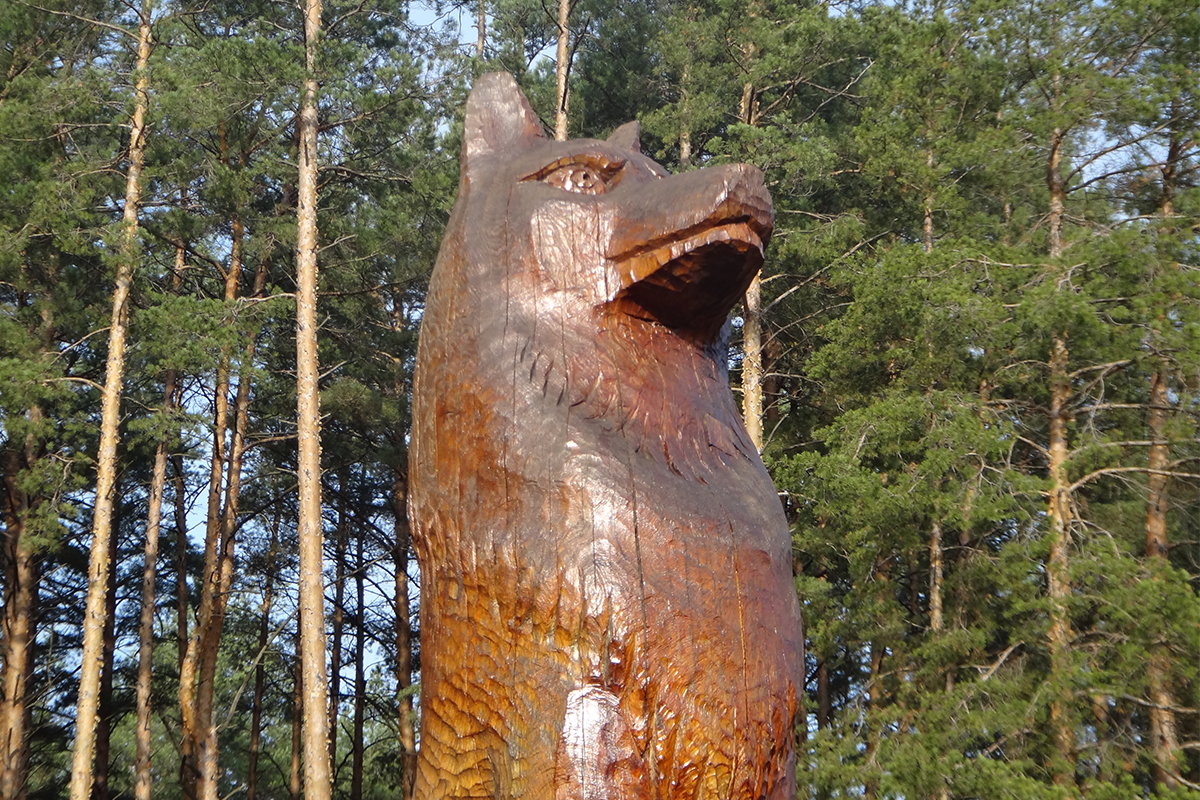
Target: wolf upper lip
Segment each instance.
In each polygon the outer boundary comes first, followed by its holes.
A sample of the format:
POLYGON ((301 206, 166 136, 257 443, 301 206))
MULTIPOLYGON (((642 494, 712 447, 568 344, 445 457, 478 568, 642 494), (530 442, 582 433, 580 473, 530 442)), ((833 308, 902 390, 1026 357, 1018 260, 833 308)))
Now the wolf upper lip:
POLYGON ((761 255, 764 247, 762 237, 750 217, 714 222, 710 222, 699 228, 678 232, 669 239, 644 244, 613 258, 626 285, 642 280, 666 264, 704 246, 715 244, 728 243, 739 249, 756 249, 761 255))

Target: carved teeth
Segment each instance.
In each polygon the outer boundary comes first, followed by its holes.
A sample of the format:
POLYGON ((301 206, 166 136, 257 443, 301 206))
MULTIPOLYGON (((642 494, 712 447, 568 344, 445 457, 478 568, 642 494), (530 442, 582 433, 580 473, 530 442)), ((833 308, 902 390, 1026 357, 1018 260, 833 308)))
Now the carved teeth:
POLYGON ((646 252, 625 259, 617 266, 626 285, 630 285, 647 277, 669 262, 676 260, 701 247, 720 242, 734 242, 743 243, 762 252, 763 247, 762 240, 747 223, 728 223, 717 226, 646 252))

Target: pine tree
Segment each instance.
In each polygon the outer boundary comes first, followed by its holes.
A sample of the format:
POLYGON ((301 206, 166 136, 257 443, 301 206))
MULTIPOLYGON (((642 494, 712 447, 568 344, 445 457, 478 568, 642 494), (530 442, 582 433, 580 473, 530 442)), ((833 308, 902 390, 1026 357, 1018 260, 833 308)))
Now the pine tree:
POLYGON ((84 800, 90 795, 93 776, 94 738, 97 721, 105 625, 109 572, 116 567, 110 561, 113 548, 112 511, 117 471, 118 428, 124 369, 125 338, 129 322, 128 306, 130 287, 138 258, 138 212, 141 194, 142 169, 146 147, 146 115, 149 102, 149 61, 152 42, 151 16, 153 9, 152 0, 144 0, 138 15, 137 49, 133 110, 131 115, 123 226, 117 262, 101 414, 101 437, 97 460, 97 479, 90 561, 75 745, 73 751, 71 800, 84 800))

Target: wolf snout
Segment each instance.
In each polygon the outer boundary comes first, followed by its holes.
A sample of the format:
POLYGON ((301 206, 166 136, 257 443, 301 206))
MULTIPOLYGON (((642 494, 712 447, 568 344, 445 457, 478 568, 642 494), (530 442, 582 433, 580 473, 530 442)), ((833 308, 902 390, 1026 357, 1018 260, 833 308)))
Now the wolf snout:
POLYGON ((611 260, 620 261, 641 255, 729 223, 744 223, 759 241, 753 243, 760 251, 767 244, 773 225, 772 204, 760 170, 750 165, 738 164, 721 166, 672 176, 649 183, 640 183, 627 187, 616 213, 617 218, 607 255, 611 260))
POLYGON ((608 306, 629 316, 657 322, 696 342, 713 341, 725 319, 763 263, 764 251, 772 226, 771 202, 760 171, 748 165, 729 165, 638 184, 621 198, 609 250, 611 265, 618 279, 618 291, 609 299, 608 306))

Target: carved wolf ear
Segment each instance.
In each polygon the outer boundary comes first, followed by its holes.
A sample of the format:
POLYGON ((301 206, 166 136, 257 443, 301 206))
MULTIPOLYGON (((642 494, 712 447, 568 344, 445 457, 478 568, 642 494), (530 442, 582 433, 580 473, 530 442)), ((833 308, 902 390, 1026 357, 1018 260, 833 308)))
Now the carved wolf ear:
POLYGON ((489 73, 478 77, 467 100, 464 124, 463 161, 468 168, 479 157, 520 147, 526 141, 546 138, 536 115, 512 76, 507 73, 489 73))
POLYGON ((606 141, 619 148, 638 154, 642 153, 640 145, 640 123, 635 120, 618 127, 606 141))

